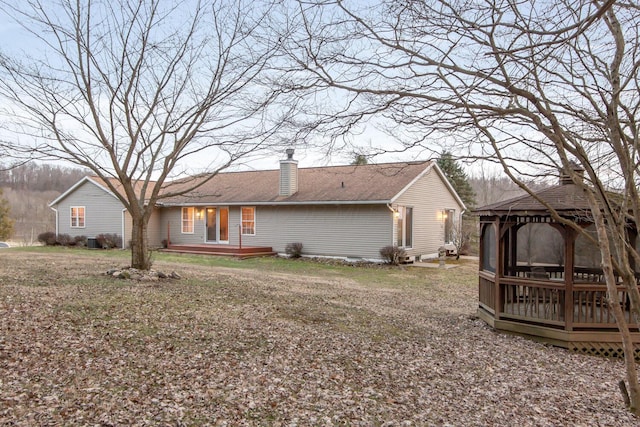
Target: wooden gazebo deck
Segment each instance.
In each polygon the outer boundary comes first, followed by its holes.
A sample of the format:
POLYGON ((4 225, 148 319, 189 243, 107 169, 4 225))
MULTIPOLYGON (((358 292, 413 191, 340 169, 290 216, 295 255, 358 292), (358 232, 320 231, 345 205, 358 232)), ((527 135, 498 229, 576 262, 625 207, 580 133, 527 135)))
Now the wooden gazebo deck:
POLYGON ((173 245, 173 244, 159 251, 165 252, 219 256, 226 256, 240 258, 245 258, 267 256, 272 256, 276 254, 271 247, 255 246, 240 246, 217 244, 201 244, 179 245, 173 245))
MULTIPOLYGON (((620 334, 608 300, 605 283, 598 282, 576 281, 570 289, 566 288, 564 278, 559 274, 550 279, 537 279, 530 277, 504 276, 498 278, 493 274, 480 271, 478 316, 494 328, 498 330, 524 335, 576 351, 605 356, 622 357, 622 350, 620 334)), ((618 297, 623 303, 623 309, 631 330, 636 349, 636 357, 640 359, 640 328, 634 321, 628 305, 627 291, 621 285, 618 289, 618 297)))

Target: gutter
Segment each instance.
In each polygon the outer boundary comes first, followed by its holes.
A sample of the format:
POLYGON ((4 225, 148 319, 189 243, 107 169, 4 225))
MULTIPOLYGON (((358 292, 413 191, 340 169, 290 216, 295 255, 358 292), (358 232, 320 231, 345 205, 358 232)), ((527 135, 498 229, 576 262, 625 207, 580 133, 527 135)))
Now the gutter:
POLYGON ((215 201, 196 203, 189 202, 177 203, 157 203, 155 207, 189 207, 226 206, 291 206, 322 205, 361 205, 384 204, 388 206, 391 200, 386 200, 347 201, 315 201, 293 202, 265 201, 260 202, 250 201, 233 202, 215 201))
POLYGON ((126 245, 125 240, 126 242, 125 236, 126 238, 125 231, 125 223, 126 208, 122 209, 122 228, 121 226, 122 232, 122 245, 121 249, 126 249, 126 245))

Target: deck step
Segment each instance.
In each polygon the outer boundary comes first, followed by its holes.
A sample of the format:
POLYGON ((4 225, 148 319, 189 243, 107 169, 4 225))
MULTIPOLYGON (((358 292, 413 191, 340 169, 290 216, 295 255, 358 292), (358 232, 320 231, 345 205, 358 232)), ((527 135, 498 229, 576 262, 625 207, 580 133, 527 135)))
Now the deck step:
POLYGON ((211 246, 207 247, 187 245, 173 245, 169 248, 160 249, 159 252, 172 253, 179 253, 203 255, 222 256, 226 256, 238 258, 273 256, 278 254, 269 247, 245 247, 241 248, 235 247, 229 247, 211 246))

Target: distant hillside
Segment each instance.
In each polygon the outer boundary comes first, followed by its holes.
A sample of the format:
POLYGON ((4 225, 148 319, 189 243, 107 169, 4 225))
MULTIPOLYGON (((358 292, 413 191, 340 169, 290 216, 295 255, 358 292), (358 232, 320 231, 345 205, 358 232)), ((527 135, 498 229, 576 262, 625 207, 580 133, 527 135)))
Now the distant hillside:
POLYGON ((48 203, 85 176, 89 172, 75 168, 70 168, 46 164, 31 163, 11 168, 7 165, 0 164, 0 186, 3 190, 3 197, 8 200, 11 210, 11 215, 15 222, 14 234, 11 240, 19 244, 30 244, 36 241, 38 234, 47 231, 55 231, 55 213, 48 207, 48 203))
MULTIPOLYGON (((507 177, 499 177, 491 176, 489 177, 473 177, 469 178, 469 182, 475 193, 476 206, 479 207, 517 197, 526 193, 521 189, 507 177)), ((547 183, 528 183, 529 187, 536 191, 549 187, 547 183)))

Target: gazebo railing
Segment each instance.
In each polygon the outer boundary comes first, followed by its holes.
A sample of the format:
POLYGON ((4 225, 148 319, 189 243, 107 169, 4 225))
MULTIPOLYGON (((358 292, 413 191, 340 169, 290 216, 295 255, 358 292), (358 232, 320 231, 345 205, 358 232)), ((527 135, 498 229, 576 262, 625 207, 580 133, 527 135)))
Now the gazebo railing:
MULTIPOLYGON (((617 328, 615 318, 607 297, 607 291, 604 286, 584 285, 574 285, 573 296, 574 294, 574 314, 573 325, 577 328, 607 325, 611 325, 612 328, 617 328)), ((626 290, 622 287, 617 288, 618 299, 621 304, 625 318, 628 323, 633 323, 633 317, 630 310, 628 294, 626 290)))
MULTIPOLYGON (((525 323, 538 324, 556 328, 565 328, 570 322, 572 329, 601 329, 612 330, 617 329, 615 319, 607 298, 607 291, 604 283, 575 283, 568 301, 564 283, 557 280, 541 280, 523 279, 515 277, 500 277, 500 303, 496 311, 496 293, 495 280, 492 274, 481 272, 479 280, 479 302, 482 308, 497 317, 525 323)), ((621 285, 618 289, 618 297, 628 322, 633 325, 633 318, 630 312, 628 294, 621 285)))
POLYGON ((479 278, 479 302, 482 307, 487 311, 494 315, 495 312, 495 282, 492 274, 488 274, 481 271, 479 278))
POLYGON ((520 265, 512 267, 506 268, 505 275, 510 277, 527 278, 531 278, 557 280, 562 280, 564 277, 564 266, 538 266, 520 265))
MULTIPOLYGON (((511 277, 540 279, 557 280, 564 280, 564 266, 552 265, 519 265, 505 268, 505 276, 511 277)), ((593 283, 605 283, 604 275, 601 269, 597 268, 579 267, 575 267, 573 272, 574 282, 593 283)), ((616 278, 621 281, 619 277, 616 278)))
POLYGON ((551 325, 554 326, 563 326, 565 322, 565 290, 563 284, 526 281, 517 279, 512 281, 502 279, 501 286, 503 290, 504 299, 501 305, 500 313, 501 317, 551 325))

